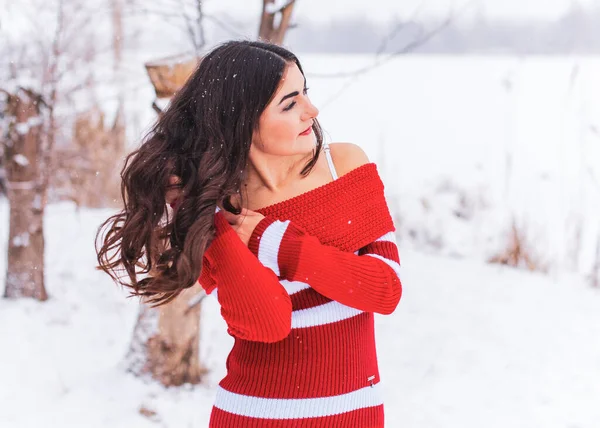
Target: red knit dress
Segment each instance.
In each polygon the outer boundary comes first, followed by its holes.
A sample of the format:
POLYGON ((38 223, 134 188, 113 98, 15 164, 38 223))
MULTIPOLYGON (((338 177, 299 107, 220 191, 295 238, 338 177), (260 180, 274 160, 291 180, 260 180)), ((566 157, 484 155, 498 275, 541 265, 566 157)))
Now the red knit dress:
POLYGON ((395 230, 384 196, 384 188, 374 163, 368 163, 327 184, 282 202, 257 210, 266 217, 256 226, 247 248, 219 211, 215 216, 216 235, 205 254, 200 283, 209 294, 216 295, 221 307, 221 313, 235 342, 226 362, 227 375, 219 384, 209 428, 297 428, 301 427, 362 428, 384 426, 384 414, 374 335, 374 313, 391 314, 401 298, 400 262, 394 235, 395 230))

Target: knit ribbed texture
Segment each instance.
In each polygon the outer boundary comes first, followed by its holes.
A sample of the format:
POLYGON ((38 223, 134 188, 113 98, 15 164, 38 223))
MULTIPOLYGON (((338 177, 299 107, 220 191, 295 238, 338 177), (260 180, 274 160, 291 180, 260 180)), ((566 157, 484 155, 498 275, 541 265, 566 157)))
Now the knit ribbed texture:
POLYGON ((205 253, 203 270, 199 281, 208 293, 218 286, 218 297, 221 308, 221 314, 227 322, 229 334, 242 339, 264 342, 273 342, 281 340, 289 334, 292 308, 290 297, 272 270, 266 268, 254 257, 249 257, 249 251, 223 216, 219 212, 215 218, 217 232, 209 250, 205 253), (225 280, 215 282, 215 278, 225 280))
POLYGON ((400 267, 393 223, 384 198, 383 186, 374 163, 360 167, 332 182, 298 196, 259 210, 266 217, 256 226, 247 248, 219 212, 215 215, 216 237, 205 254, 200 282, 207 292, 216 292, 229 332, 236 340, 227 361, 227 375, 220 383, 209 427, 213 428, 246 427, 314 427, 349 428, 384 427, 383 404, 379 389, 379 376, 375 346, 373 312, 391 314, 401 297, 400 267))

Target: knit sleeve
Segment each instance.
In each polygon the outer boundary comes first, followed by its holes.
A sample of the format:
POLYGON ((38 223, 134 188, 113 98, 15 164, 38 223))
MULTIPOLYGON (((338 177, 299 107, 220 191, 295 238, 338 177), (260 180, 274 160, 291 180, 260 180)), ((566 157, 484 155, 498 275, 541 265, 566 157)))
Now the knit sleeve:
POLYGON ((385 314, 391 314, 398 305, 402 291, 400 276, 400 261, 393 229, 364 247, 356 254, 340 250, 334 247, 321 244, 317 238, 309 235, 305 230, 288 220, 282 221, 267 216, 259 222, 250 239, 249 248, 263 265, 270 267, 279 277, 292 281, 305 282, 319 293, 342 304, 364 311, 385 314))
POLYGON ((274 272, 263 265, 247 248, 223 216, 219 212, 215 216, 216 234, 214 239, 204 255, 203 266, 199 282, 208 294, 216 293, 221 309, 221 313, 227 324, 229 333, 234 336, 246 340, 270 343, 279 341, 288 336, 291 328, 291 317, 292 307, 290 297, 274 272))

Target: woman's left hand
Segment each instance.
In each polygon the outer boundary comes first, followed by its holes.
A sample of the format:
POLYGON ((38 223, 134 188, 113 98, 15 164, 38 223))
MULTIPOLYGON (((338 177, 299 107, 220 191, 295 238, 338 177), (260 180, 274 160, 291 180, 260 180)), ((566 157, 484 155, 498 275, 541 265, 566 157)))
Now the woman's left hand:
POLYGON ((220 210, 224 217, 236 232, 244 244, 247 246, 251 236, 255 228, 260 221, 266 217, 257 212, 242 208, 242 212, 238 215, 233 214, 223 209, 220 210))

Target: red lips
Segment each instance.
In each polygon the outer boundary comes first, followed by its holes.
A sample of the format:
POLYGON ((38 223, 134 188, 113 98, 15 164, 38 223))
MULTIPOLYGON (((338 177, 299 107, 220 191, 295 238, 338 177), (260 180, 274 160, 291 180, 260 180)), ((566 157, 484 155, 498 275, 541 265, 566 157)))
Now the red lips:
POLYGON ((312 131, 312 126, 310 126, 310 127, 306 129, 306 130, 299 134, 299 135, 304 136, 309 135, 312 131))

